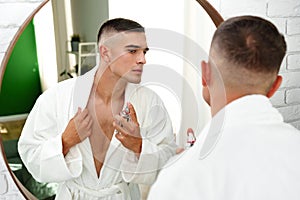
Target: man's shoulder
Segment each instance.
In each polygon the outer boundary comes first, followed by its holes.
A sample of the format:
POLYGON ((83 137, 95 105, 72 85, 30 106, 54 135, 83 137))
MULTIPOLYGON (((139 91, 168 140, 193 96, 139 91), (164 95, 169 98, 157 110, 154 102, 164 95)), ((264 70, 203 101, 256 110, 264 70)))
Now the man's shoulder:
POLYGON ((74 83, 75 83, 77 78, 69 78, 71 79, 67 79, 57 83, 56 87, 59 89, 63 89, 65 88, 72 87, 74 83))
POLYGON ((145 93, 151 95, 157 95, 155 91, 154 91, 148 87, 144 85, 138 84, 129 84, 128 87, 132 92, 139 93, 145 93))
POLYGON ((152 101, 156 99, 159 100, 161 100, 158 94, 153 90, 146 86, 137 84, 130 84, 128 88, 129 88, 130 96, 132 97, 134 96, 140 99, 142 99, 146 101, 152 101))
POLYGON ((300 130, 290 123, 284 122, 283 122, 279 125, 281 126, 275 126, 274 129, 278 132, 280 133, 287 132, 284 134, 287 135, 286 133, 288 133, 298 138, 299 138, 299 143, 300 141, 300 130))
POLYGON ((71 89, 74 85, 76 78, 71 78, 73 79, 67 79, 59 82, 51 87, 50 87, 46 90, 43 92, 42 96, 46 96, 53 95, 59 93, 64 93, 64 94, 73 90, 71 89))

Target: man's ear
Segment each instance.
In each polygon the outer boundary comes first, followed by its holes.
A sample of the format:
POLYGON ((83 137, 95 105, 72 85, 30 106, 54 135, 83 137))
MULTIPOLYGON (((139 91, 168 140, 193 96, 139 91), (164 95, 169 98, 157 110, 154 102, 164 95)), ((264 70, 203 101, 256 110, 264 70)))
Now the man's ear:
POLYGON ((108 52, 109 54, 109 51, 107 47, 103 45, 102 44, 99 48, 99 51, 101 59, 107 63, 111 62, 110 61, 110 58, 108 52))
POLYGON ((267 94, 266 96, 269 98, 272 97, 277 90, 280 86, 282 82, 282 76, 278 75, 277 76, 277 77, 268 93, 267 94))
POLYGON ((202 78, 202 86, 205 87, 209 84, 211 72, 210 71, 209 64, 207 62, 203 61, 201 62, 202 78))

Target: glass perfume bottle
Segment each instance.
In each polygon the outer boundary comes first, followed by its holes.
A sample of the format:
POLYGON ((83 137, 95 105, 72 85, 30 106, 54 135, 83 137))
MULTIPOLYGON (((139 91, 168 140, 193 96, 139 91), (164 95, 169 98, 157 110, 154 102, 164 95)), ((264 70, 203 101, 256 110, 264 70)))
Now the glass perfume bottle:
POLYGON ((189 128, 187 131, 187 136, 186 149, 187 149, 193 146, 196 141, 196 137, 195 137, 193 129, 189 128))
MULTIPOLYGON (((126 118, 127 123, 130 119, 130 114, 129 116, 130 111, 127 103, 125 107, 120 113, 120 116, 124 118, 125 120, 126 118)), ((120 132, 119 131, 115 129, 115 132, 116 134, 120 132)), ((121 127, 123 127, 122 123, 120 123, 121 127)))
POLYGON ((127 120, 127 123, 130 119, 130 114, 129 116, 130 111, 127 103, 125 107, 120 113, 120 114, 123 118, 127 120))

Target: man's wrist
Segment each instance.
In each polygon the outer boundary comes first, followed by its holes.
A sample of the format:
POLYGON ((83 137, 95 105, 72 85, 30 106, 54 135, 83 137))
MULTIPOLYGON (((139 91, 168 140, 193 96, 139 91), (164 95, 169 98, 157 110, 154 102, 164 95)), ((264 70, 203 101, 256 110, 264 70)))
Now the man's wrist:
POLYGON ((67 141, 65 137, 64 138, 64 133, 62 136, 62 152, 64 156, 69 152, 70 146, 69 146, 67 141))
POLYGON ((137 157, 138 159, 140 156, 140 154, 142 150, 142 138, 139 143, 134 150, 133 150, 135 154, 137 157))

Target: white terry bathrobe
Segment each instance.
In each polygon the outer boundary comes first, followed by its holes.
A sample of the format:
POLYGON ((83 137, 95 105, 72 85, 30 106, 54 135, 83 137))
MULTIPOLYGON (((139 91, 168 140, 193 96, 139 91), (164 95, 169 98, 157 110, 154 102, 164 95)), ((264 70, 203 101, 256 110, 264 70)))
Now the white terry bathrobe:
POLYGON ((125 93, 125 102, 131 102, 135 108, 140 126, 143 139, 141 155, 138 160, 133 152, 128 150, 113 136, 99 177, 97 175, 95 167, 90 143, 88 138, 71 148, 68 154, 64 157, 62 153, 62 144, 61 137, 70 119, 74 116, 77 111, 78 107, 85 108, 88 100, 97 66, 84 75, 79 77, 67 80, 60 83, 55 87, 47 90, 39 97, 29 115, 25 124, 19 140, 18 147, 21 158, 29 171, 37 181, 44 182, 58 182, 60 183, 56 199, 62 200, 75 199, 87 200, 92 199, 129 199, 136 200, 140 198, 139 188, 137 184, 152 184, 156 178, 157 170, 161 168, 170 157, 175 154, 176 145, 175 145, 171 122, 167 112, 162 102, 156 94, 147 88, 132 84, 128 84, 125 93))
POLYGON ((196 143, 187 151, 180 155, 171 158, 165 169, 161 170, 156 182, 152 186, 147 200, 168 200, 166 199, 179 200, 185 199, 192 200, 286 200, 300 200, 300 131, 288 124, 284 123, 281 115, 271 104, 267 97, 260 95, 249 95, 241 98, 232 102, 214 116, 211 121, 203 130, 198 137, 196 143))

